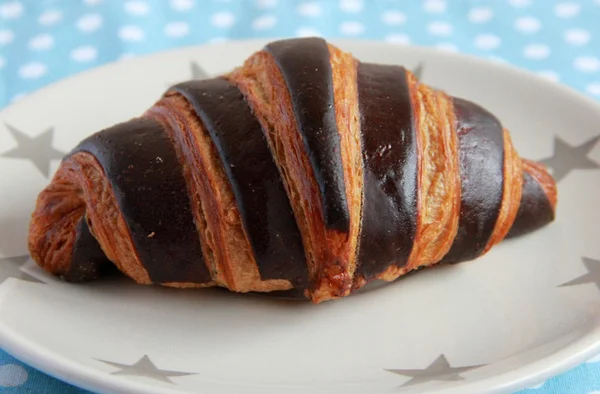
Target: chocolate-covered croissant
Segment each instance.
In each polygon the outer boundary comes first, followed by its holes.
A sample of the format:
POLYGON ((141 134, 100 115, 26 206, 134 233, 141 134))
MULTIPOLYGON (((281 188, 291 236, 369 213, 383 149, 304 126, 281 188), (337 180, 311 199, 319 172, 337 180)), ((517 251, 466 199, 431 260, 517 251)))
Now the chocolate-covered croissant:
POLYGON ((364 63, 317 37, 276 41, 249 57, 242 66, 219 78, 190 81, 173 86, 142 116, 100 131, 80 143, 62 162, 51 183, 39 195, 30 227, 29 248, 34 260, 47 271, 70 281, 94 280, 110 262, 138 283, 182 287, 222 286, 235 292, 270 292, 296 294, 316 302, 346 296, 375 278, 391 281, 418 267, 476 259, 503 239, 535 230, 553 221, 557 196, 555 181, 541 165, 519 158, 507 132, 491 113, 471 102, 451 97, 420 82, 401 66, 364 63))

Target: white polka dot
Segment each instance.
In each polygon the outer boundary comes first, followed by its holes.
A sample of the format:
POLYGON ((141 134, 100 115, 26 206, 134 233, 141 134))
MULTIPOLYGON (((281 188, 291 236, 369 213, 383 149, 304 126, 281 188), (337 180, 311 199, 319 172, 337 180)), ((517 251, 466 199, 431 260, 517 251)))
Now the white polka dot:
POLYGON ((14 35, 13 31, 5 29, 4 30, 0 30, 0 45, 5 45, 11 43, 14 39, 14 35))
POLYGON ((381 18, 384 23, 391 25, 398 25, 403 24, 406 20, 407 19, 405 14, 401 12, 397 11, 387 11, 382 14, 381 18))
POLYGON ((4 57, 0 56, 0 69, 1 69, 6 65, 6 61, 4 57))
POLYGON ((255 0, 256 6, 256 7, 261 9, 272 8, 276 6, 277 4, 277 0, 255 0))
POLYGON ((445 0, 426 0, 424 3, 423 7, 426 12, 431 13, 443 13, 446 9, 446 4, 445 0))
POLYGON ((225 12, 220 12, 216 13, 211 16, 211 21, 212 25, 213 25, 220 28, 227 28, 232 26, 235 22, 235 16, 234 14, 230 12, 224 11, 225 12))
POLYGON ((254 19, 252 22, 252 29, 257 30, 264 30, 272 28, 277 24, 277 18, 273 15, 264 15, 254 19))
POLYGON ((122 41, 136 42, 144 40, 145 35, 144 31, 140 27, 132 25, 127 25, 120 28, 118 34, 122 41))
POLYGON ((534 33, 540 30, 541 26, 540 20, 534 17, 520 17, 515 21, 514 28, 524 33, 534 33))
POLYGON ((38 22, 43 25, 48 26, 52 25, 58 22, 62 19, 62 15, 61 11, 57 10, 48 10, 41 14, 38 19, 38 22))
POLYGON ((600 82, 595 82, 590 84, 584 89, 586 90, 590 93, 596 96, 600 96, 600 82))
POLYGON ((446 36, 451 35, 453 30, 453 26, 451 24, 444 22, 437 21, 435 22, 431 22, 427 27, 428 30, 430 34, 438 36, 446 36))
POLYGON ((484 23, 488 21, 493 17, 493 12, 491 8, 485 7, 477 7, 479 8, 474 8, 470 10, 468 14, 468 18, 471 23, 484 23))
POLYGON ((176 38, 180 38, 185 36, 189 34, 190 28, 187 22, 170 22, 165 26, 164 31, 165 35, 169 37, 176 38))
POLYGON ((23 385, 28 379, 28 374, 26 370, 22 367, 18 365, 14 364, 5 364, 0 366, 0 386, 5 387, 15 387, 23 385))
POLYGON ((305 16, 316 17, 320 15, 322 10, 320 4, 316 2, 304 2, 302 3, 301 3, 297 6, 296 11, 299 15, 305 16))
POLYGON ((150 11, 150 7, 149 6, 145 1, 137 0, 132 0, 124 3, 124 8, 126 12, 132 15, 140 16, 145 15, 150 11))
POLYGON ((28 45, 31 50, 45 50, 49 49, 54 45, 54 41, 53 37, 49 34, 41 34, 36 36, 35 36, 29 41, 28 45))
POLYGON ((19 75, 24 79, 34 79, 38 78, 42 76, 46 73, 47 69, 46 65, 42 63, 38 62, 32 62, 24 65, 19 68, 19 75))
POLYGON ((525 57, 530 59, 539 60, 547 58, 550 54, 550 49, 547 45, 541 44, 530 44, 525 47, 523 53, 525 57))
POLYGON ((405 45, 410 43, 410 39, 408 35, 400 33, 396 33, 398 34, 391 34, 385 37, 385 41, 396 44, 401 44, 405 45))
POLYGON ((340 26, 340 31, 341 33, 346 35, 353 36, 359 35, 364 32, 365 28, 365 27, 362 23, 354 21, 346 21, 348 22, 343 22, 340 26))
POLYGON ((564 18, 568 18, 572 17, 576 15, 580 12, 580 6, 578 3, 570 2, 558 3, 554 8, 554 13, 559 17, 564 18))
POLYGON ((349 13, 357 13, 363 10, 364 4, 365 3, 361 0, 340 0, 339 6, 342 11, 349 13))
POLYGON ((78 62, 87 62, 92 61, 97 58, 98 52, 96 48, 92 46, 80 46, 71 51, 70 55, 72 59, 78 62))
POLYGON ((530 5, 531 5, 532 0, 509 0, 509 3, 514 7, 519 8, 526 7, 530 5))
POLYGON ((591 358, 587 361, 585 362, 588 363, 596 363, 600 362, 600 354, 597 355, 591 358))
POLYGON ((575 59, 573 64, 576 69, 583 72, 593 72, 600 71, 600 58, 593 56, 580 56, 575 59))
POLYGON ((565 41, 570 44, 575 46, 580 45, 584 45, 589 42, 591 37, 589 32, 587 30, 576 28, 570 29, 565 32, 564 37, 565 41))
POLYGON ((457 46, 455 44, 451 43, 439 43, 434 46, 437 48, 437 49, 448 52, 458 52, 459 50, 457 46))
POLYGON ((10 1, 0 5, 0 17, 7 19, 14 19, 20 17, 23 12, 23 5, 18 1, 10 1))
POLYGON ((92 32, 98 29, 103 23, 103 19, 101 15, 96 13, 91 14, 87 14, 78 19, 76 23, 78 29, 84 32, 92 32))
POLYGON ((183 11, 187 11, 193 8, 195 4, 194 0, 170 0, 170 7, 176 11, 183 12, 183 11))
POLYGON ((546 79, 554 82, 558 82, 560 79, 560 78, 559 74, 554 71, 550 70, 543 70, 536 73, 540 76, 546 79))
POLYGON ((476 37, 474 42, 475 46, 481 49, 486 50, 490 50, 495 49, 499 47, 501 43, 501 39, 497 36, 492 34, 481 34, 476 37))
POLYGON ((88 6, 94 6, 98 5, 104 1, 105 0, 84 0, 84 3, 88 6))
POLYGON ((295 33, 296 37, 316 37, 321 36, 321 33, 315 29, 311 27, 300 27, 302 28, 297 29, 295 33))

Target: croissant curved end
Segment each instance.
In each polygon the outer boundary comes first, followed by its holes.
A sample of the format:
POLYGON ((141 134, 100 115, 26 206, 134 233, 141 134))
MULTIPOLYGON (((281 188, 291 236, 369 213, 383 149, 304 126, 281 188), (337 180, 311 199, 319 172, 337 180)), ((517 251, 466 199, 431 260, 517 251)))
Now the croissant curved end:
POLYGON ((315 303, 348 296, 373 280, 392 281, 413 270, 434 265, 474 260, 506 238, 521 236, 553 222, 557 204, 556 182, 542 165, 519 156, 500 120, 479 105, 429 87, 401 66, 364 63, 318 37, 274 41, 227 74, 213 79, 189 81, 173 86, 140 116, 98 132, 81 142, 63 161, 48 186, 40 192, 31 218, 28 243, 32 258, 47 271, 72 283, 99 279, 107 267, 115 267, 136 282, 181 288, 219 286, 235 292, 250 292, 307 299, 315 303))

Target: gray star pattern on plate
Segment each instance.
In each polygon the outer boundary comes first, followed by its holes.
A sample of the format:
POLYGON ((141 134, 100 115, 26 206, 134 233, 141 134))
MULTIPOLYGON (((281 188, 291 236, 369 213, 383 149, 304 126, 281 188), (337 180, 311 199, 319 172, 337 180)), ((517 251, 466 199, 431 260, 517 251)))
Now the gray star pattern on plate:
MULTIPOLYGON (((209 78, 209 76, 204 70, 196 61, 192 61, 191 63, 190 61, 190 77, 185 80, 201 80, 209 78)), ((168 86, 169 88, 181 82, 182 81, 174 83, 170 83, 168 86)))
POLYGON ((45 177, 50 177, 50 162, 54 159, 62 159, 64 153, 52 147, 53 134, 54 132, 53 127, 49 128, 35 137, 31 137, 12 126, 6 123, 6 127, 17 143, 16 147, 10 150, 0 154, 1 157, 24 159, 30 160, 45 177))
POLYGON ((455 381, 464 380, 464 378, 460 375, 465 372, 485 366, 484 364, 478 365, 459 367, 451 367, 446 358, 445 355, 442 354, 428 366, 424 369, 386 369, 386 371, 412 378, 400 386, 402 387, 409 386, 431 381, 455 381))
POLYGON ((205 79, 209 77, 207 73, 204 70, 197 62, 193 61, 190 63, 191 73, 192 79, 196 80, 205 79))
POLYGON ((143 357, 133 364, 129 365, 98 359, 97 360, 120 369, 110 374, 115 375, 119 375, 140 376, 149 378, 164 382, 173 384, 173 381, 168 378, 183 376, 194 375, 197 373, 192 373, 159 369, 150 359, 146 354, 143 357))
POLYGON ((424 68, 424 63, 419 63, 412 71, 412 72, 419 81, 420 79, 421 81, 424 68))
POLYGON ((596 136, 577 146, 570 145, 559 137, 555 137, 554 144, 554 151, 553 156, 539 161, 553 169, 553 176, 557 182, 567 176, 572 170, 581 169, 600 169, 600 164, 592 160, 587 157, 588 153, 593 149, 600 138, 600 136, 596 136))
POLYGON ((588 272, 585 274, 572 280, 562 284, 558 287, 567 287, 576 285, 587 284, 595 284, 600 291, 600 261, 586 257, 582 257, 583 264, 584 264, 588 272))
POLYGON ((27 255, 21 255, 12 257, 0 258, 0 283, 3 283, 6 279, 10 277, 20 279, 26 281, 32 282, 43 283, 43 282, 32 276, 20 270, 20 267, 28 260, 29 256, 27 255))

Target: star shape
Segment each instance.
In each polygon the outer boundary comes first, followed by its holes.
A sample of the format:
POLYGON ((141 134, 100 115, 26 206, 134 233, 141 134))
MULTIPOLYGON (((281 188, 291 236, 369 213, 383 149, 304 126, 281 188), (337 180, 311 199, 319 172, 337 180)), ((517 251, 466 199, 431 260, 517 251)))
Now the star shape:
MULTIPOLYGON (((199 64, 195 61, 191 61, 190 64, 190 72, 191 76, 188 80, 201 80, 209 78, 209 76, 199 64)), ((169 84, 169 88, 179 83, 178 81, 177 83, 173 83, 169 84)))
POLYGON ((582 261, 588 272, 585 274, 572 280, 562 284, 558 287, 567 287, 577 285, 594 283, 600 291, 600 261, 586 257, 582 257, 582 261))
POLYGON ((410 386, 434 380, 437 381, 456 381, 465 380, 460 374, 465 372, 485 366, 486 365, 477 365, 461 367, 451 367, 448 362, 444 354, 442 354, 435 359, 431 364, 424 369, 386 369, 386 371, 412 378, 400 386, 403 387, 410 386))
POLYGON ((4 124, 17 143, 16 147, 1 154, 0 155, 2 157, 30 160, 41 173, 46 177, 50 177, 50 162, 54 159, 62 159, 64 153, 52 147, 54 129, 51 127, 35 137, 30 137, 16 128, 8 124, 4 124))
POLYGON ((17 256, 4 258, 0 258, 0 283, 3 283, 6 279, 10 277, 19 279, 30 282, 43 283, 43 282, 32 276, 20 270, 24 263, 29 259, 29 255, 23 255, 17 256))
POLYGON ((113 375, 118 375, 141 376, 157 380, 162 382, 174 384, 170 377, 175 377, 191 375, 195 375, 195 373, 182 372, 178 371, 165 370, 157 368, 147 355, 144 355, 143 357, 133 364, 130 365, 97 359, 96 360, 120 369, 111 373, 113 375))
POLYGON ((207 73, 204 70, 197 62, 193 61, 190 64, 191 73, 192 79, 196 80, 200 80, 205 79, 209 77, 207 73))
POLYGON ((424 68, 424 63, 420 62, 412 71, 412 72, 418 80, 421 80, 424 68))
POLYGON ((539 161, 553 169, 553 176, 557 182, 567 176, 572 170, 581 169, 600 169, 600 164, 586 157, 594 147, 600 138, 600 136, 596 136, 577 146, 572 146, 559 137, 555 137, 554 142, 554 151, 553 156, 539 161))

